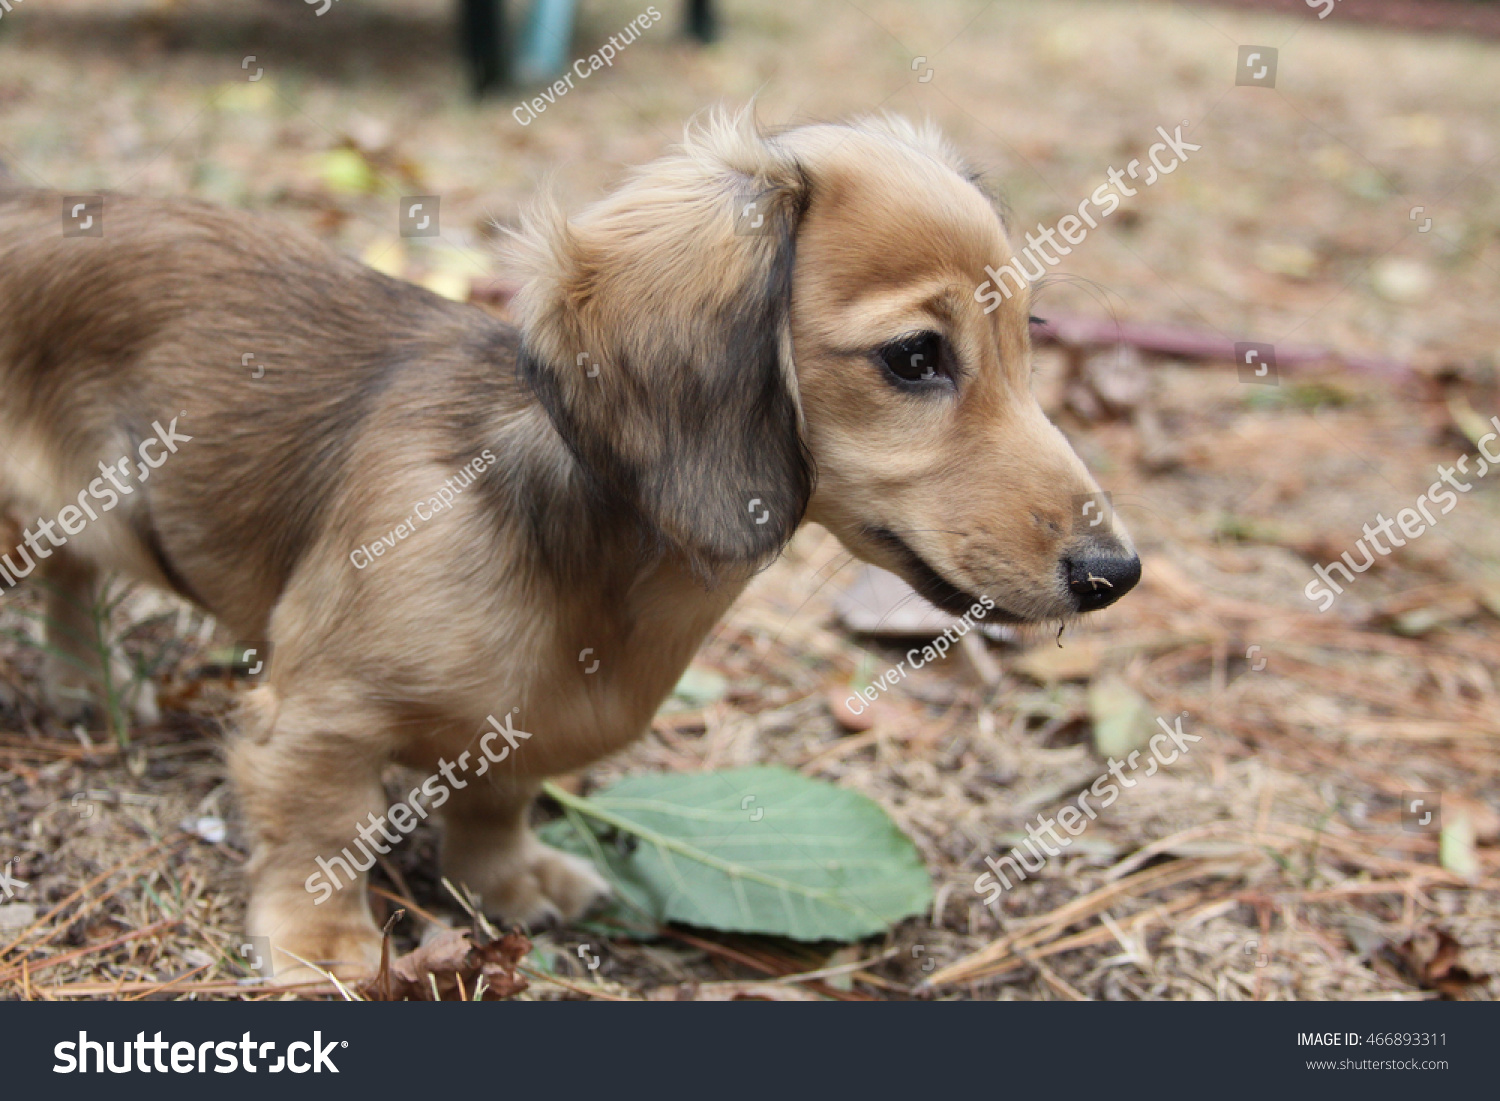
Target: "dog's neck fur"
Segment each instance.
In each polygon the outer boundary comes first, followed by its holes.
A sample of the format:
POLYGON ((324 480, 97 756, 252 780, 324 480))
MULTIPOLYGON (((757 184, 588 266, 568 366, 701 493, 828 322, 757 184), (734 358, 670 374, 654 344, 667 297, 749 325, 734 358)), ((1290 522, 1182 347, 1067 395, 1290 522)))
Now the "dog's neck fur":
POLYGON ((534 669, 551 662, 558 668, 518 685, 527 718, 541 730, 568 730, 567 747, 528 755, 527 766, 540 776, 578 768, 623 747, 643 733, 711 630, 746 586, 749 576, 714 576, 680 550, 666 544, 632 502, 621 499, 582 466, 539 403, 522 398, 493 421, 483 438, 500 458, 482 484, 499 523, 524 536, 521 582, 544 618, 534 626, 534 669), (537 588, 548 594, 537 602, 537 588))

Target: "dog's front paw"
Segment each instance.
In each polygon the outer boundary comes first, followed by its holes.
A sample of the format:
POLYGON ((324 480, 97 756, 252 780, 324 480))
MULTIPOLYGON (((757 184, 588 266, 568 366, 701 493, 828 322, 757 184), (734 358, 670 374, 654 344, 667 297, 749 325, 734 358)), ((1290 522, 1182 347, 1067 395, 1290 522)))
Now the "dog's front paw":
POLYGON ((564 922, 571 922, 584 916, 590 909, 607 901, 612 895, 612 888, 589 861, 538 842, 526 879, 528 888, 533 881, 537 889, 536 904, 555 913, 564 922))
POLYGON ((359 980, 374 973, 379 963, 382 936, 361 906, 328 913, 311 912, 306 900, 287 892, 278 898, 276 893, 253 895, 247 918, 248 946, 258 954, 253 964, 259 968, 263 953, 269 950, 271 969, 261 973, 274 976, 275 984, 326 982, 326 973, 343 980, 359 980))
MULTIPOLYGON (((68 726, 81 722, 86 724, 106 718, 107 706, 102 698, 104 690, 100 681, 91 677, 72 663, 59 657, 49 663, 44 691, 44 701, 50 713, 60 722, 68 726)), ((157 725, 161 718, 156 685, 149 679, 134 679, 122 658, 114 672, 114 683, 124 715, 137 728, 157 725)))
POLYGON ((343 982, 357 982, 368 978, 376 973, 379 964, 381 939, 377 931, 371 930, 353 930, 310 938, 299 938, 287 944, 273 943, 274 981, 276 985, 295 985, 313 982, 327 982, 329 974, 343 982))
POLYGON ((496 862, 479 884, 469 881, 468 885, 480 894, 486 911, 507 924, 519 923, 531 927, 569 923, 582 917, 594 906, 607 900, 613 894, 609 884, 588 861, 560 851, 527 836, 520 854, 496 862))

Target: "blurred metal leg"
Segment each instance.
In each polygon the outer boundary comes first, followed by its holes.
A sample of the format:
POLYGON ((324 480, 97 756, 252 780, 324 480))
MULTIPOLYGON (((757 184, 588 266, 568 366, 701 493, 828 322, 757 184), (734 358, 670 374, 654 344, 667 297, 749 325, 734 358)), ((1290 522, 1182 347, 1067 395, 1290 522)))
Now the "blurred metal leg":
POLYGON ((470 72, 471 85, 477 97, 505 86, 511 80, 510 47, 504 0, 460 0, 460 44, 470 72))
POLYGON ((713 0, 687 0, 686 32, 703 43, 715 42, 718 36, 718 22, 713 0))

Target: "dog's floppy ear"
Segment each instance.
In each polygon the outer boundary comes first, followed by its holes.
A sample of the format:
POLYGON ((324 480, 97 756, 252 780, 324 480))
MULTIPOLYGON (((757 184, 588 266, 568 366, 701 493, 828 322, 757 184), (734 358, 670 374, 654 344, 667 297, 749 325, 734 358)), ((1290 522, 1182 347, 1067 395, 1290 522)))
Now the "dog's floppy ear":
POLYGON ((526 280, 514 303, 525 336, 520 372, 598 489, 628 498, 659 539, 684 551, 703 568, 764 564, 782 548, 802 518, 812 488, 813 470, 802 440, 788 322, 797 226, 808 199, 808 182, 798 164, 742 116, 713 118, 672 154, 637 171, 622 188, 570 222, 551 206, 533 211, 511 244, 526 280))

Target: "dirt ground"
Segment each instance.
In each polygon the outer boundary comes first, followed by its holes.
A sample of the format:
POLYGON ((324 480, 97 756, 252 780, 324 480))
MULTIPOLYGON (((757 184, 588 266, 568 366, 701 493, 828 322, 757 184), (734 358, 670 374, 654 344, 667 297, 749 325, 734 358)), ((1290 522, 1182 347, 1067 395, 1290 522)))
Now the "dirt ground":
MULTIPOLYGON (((674 141, 695 111, 751 99, 773 124, 884 110, 935 119, 1005 195, 1017 231, 1051 225, 1176 126, 1202 150, 1125 204, 1040 287, 1033 313, 1169 324, 1232 340, 1311 346, 1403 366, 1385 378, 1329 366, 1246 385, 1232 363, 1052 346, 1039 349, 1038 389, 1137 537, 1145 577, 1124 602, 1068 629, 953 657, 884 694, 869 730, 840 725, 836 702, 898 660, 907 645, 855 636, 838 624, 832 600, 862 569, 821 529, 806 528, 714 633, 695 663, 728 682, 719 700, 666 709, 638 746, 574 779, 583 792, 630 772, 780 763, 872 796, 917 843, 938 892, 932 912, 875 941, 842 949, 679 929, 644 944, 581 929, 537 936, 538 958, 554 971, 521 997, 758 997, 1079 999, 1495 999, 1500 981, 1500 478, 1477 478, 1427 535, 1380 559, 1323 613, 1303 595, 1314 566, 1353 549, 1362 525, 1406 507, 1473 446, 1500 407, 1500 43, 1454 36, 1187 3, 730 0, 722 43, 703 50, 676 37, 677 7, 615 62, 523 127, 511 93, 477 107, 467 98, 442 0, 343 0, 324 18, 273 0, 15 0, 0 21, 0 160, 17 180, 80 194, 103 188, 202 197, 295 221, 384 269, 461 298, 497 277, 491 239, 545 183, 577 206, 674 141), (1176 720, 1202 741, 1103 813, 1063 855, 986 907, 974 881, 1042 813, 1054 813, 1104 771, 1100 728, 1129 713, 1176 720), (444 235, 438 246, 397 236, 395 198, 439 194, 444 235), (1241 45, 1277 49, 1276 87, 1235 86, 1241 45), (1416 793, 1442 808, 1430 826, 1404 813, 1416 793), (576 954, 586 941, 604 962, 590 972, 576 954)), ((156 667, 171 713, 120 752, 104 732, 63 729, 39 703, 37 645, 0 639, 0 863, 27 886, 0 907, 0 997, 270 997, 239 960, 244 851, 216 737, 242 680, 215 670, 214 624, 169 599, 138 592, 119 609, 133 652, 156 667)), ((434 870, 437 836, 424 825, 378 879, 377 908, 406 907, 397 947, 420 935, 419 913, 453 910, 434 870)), ((585 57, 642 10, 631 0, 587 0, 570 57, 585 57)), ((0 601, 0 632, 35 637, 35 594, 0 601)))

